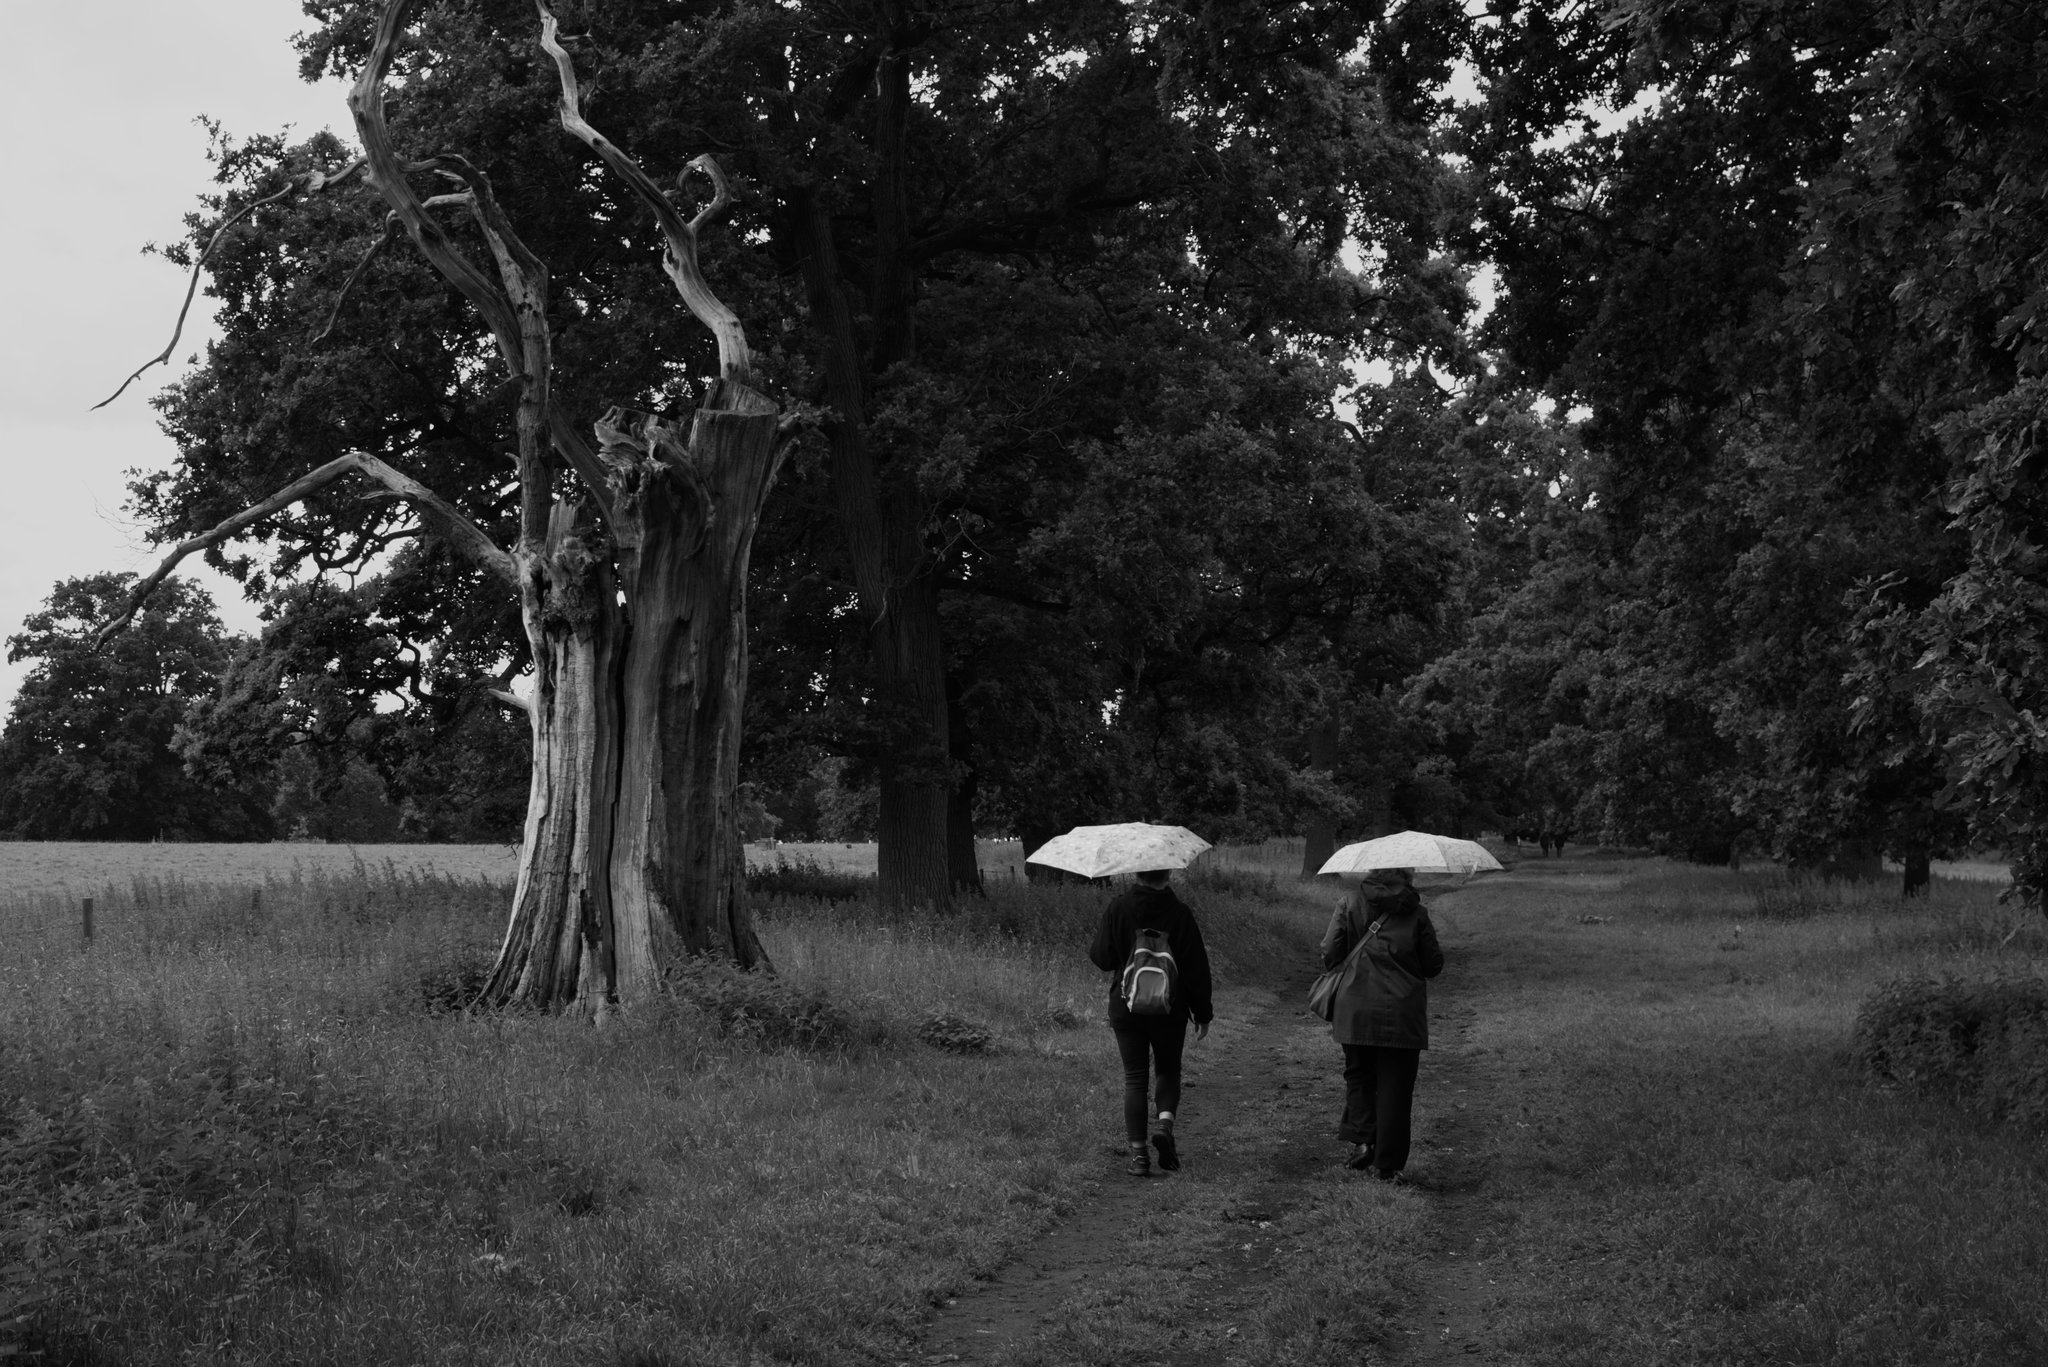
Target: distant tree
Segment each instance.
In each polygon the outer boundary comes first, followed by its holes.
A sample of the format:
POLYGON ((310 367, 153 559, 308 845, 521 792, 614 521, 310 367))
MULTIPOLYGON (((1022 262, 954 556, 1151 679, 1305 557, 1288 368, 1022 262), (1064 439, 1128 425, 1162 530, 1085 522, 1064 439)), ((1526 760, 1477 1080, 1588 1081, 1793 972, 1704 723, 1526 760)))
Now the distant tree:
MULTIPOLYGON (((1742 848, 1817 867, 1875 866, 1880 853, 1919 863, 1961 837, 1936 750, 1904 708, 1859 709, 1842 680, 1860 666, 1868 584, 1888 582, 1901 601, 1925 604, 1957 567, 1961 550, 1937 493, 1944 474, 1937 429, 1958 398, 1895 270, 1871 249, 1899 198, 1843 201, 1875 126, 1872 92, 1924 19, 1970 7, 1777 0, 1631 0, 1604 8, 1540 1, 1488 27, 1476 53, 1486 95, 1468 115, 1465 145, 1484 188, 1472 248, 1500 266, 1504 295, 1485 337, 1510 375, 1581 415, 1576 434, 1589 452, 1570 539, 1550 541, 1517 593, 1480 626, 1504 653, 1490 676, 1522 695, 1500 694, 1491 715, 1518 718, 1526 760, 1575 779, 1577 804, 1608 836, 1722 860, 1742 848), (1587 111, 1631 110, 1608 132, 1587 111)), ((1923 142, 1875 164, 1946 185, 1923 142)))
POLYGON ((1807 255, 1812 336, 1834 342, 1832 375, 1852 377, 1839 408, 1868 393, 1885 398, 1913 445, 1940 456, 1935 504, 1959 547, 1944 580, 1895 573, 1872 583, 1865 599, 1866 647, 1850 680, 1857 725, 1938 782, 1944 815, 1967 820, 1973 839, 2009 855, 2019 895, 2048 911, 2048 547, 2048 229, 2048 19, 2048 11, 2030 0, 1898 0, 1872 8, 1885 33, 1849 88, 1855 100, 1855 128, 1837 170, 1819 188, 1807 255), (1901 736, 1900 717, 1920 722, 1901 736))
POLYGON ((10 661, 32 661, 0 735, 0 831, 15 838, 43 840, 244 840, 269 838, 273 767, 265 762, 208 780, 189 774, 173 742, 192 705, 211 694, 233 648, 206 592, 175 578, 163 584, 128 632, 108 648, 94 645, 93 629, 132 592, 133 575, 105 573, 58 582, 45 604, 8 643, 10 661))
MULTIPOLYGON (((318 838, 340 838, 322 815, 345 782, 359 798, 365 791, 365 775, 350 772, 367 765, 377 790, 376 805, 391 804, 399 825, 379 837, 452 842, 517 840, 523 820, 530 752, 530 728, 482 682, 473 649, 423 647, 400 634, 410 627, 401 606, 383 601, 388 581, 376 576, 348 589, 318 580, 278 588, 265 604, 266 626, 236 650, 216 693, 195 703, 178 738, 179 751, 195 772, 220 778, 301 750, 309 752, 291 763, 292 815, 279 817, 284 833, 301 823, 318 838)), ((390 822, 379 816, 375 828, 383 832, 390 822)))

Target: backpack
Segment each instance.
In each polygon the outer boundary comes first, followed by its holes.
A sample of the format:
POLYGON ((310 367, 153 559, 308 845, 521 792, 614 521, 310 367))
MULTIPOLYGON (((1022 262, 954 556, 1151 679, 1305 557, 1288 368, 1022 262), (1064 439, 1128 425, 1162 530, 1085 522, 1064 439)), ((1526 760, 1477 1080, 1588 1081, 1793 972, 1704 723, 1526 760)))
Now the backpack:
POLYGON ((1155 929, 1139 928, 1136 943, 1123 972, 1122 991, 1127 1010, 1136 1015, 1161 1015, 1170 1013, 1174 1007, 1174 991, 1177 984, 1177 966, 1164 932, 1155 929))

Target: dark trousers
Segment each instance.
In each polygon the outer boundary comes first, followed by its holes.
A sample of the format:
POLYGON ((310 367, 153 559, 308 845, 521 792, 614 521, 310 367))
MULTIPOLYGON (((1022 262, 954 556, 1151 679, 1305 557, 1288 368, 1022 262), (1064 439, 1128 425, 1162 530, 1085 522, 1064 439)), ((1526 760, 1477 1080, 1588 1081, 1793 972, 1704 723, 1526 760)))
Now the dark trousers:
POLYGON ((1155 1017, 1132 1017, 1128 1023, 1115 1026, 1114 1032, 1124 1072, 1124 1119, 1128 1141, 1141 1144, 1147 1139, 1147 1091, 1152 1074, 1156 1072, 1157 1081, 1154 1093, 1159 1111, 1171 1112, 1177 1108, 1181 1084, 1181 1070, 1188 1018, 1181 1014, 1155 1017))
POLYGON ((1382 1173, 1399 1172, 1405 1165, 1410 1151, 1412 1106, 1421 1050, 1344 1044, 1346 1103, 1338 1137, 1343 1141, 1372 1146, 1375 1166, 1382 1173))

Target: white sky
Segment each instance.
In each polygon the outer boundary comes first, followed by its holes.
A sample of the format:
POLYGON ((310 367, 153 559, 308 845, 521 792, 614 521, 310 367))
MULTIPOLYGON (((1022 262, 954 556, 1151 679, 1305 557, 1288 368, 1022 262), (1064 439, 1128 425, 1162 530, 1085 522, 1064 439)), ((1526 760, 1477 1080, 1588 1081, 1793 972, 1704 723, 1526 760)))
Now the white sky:
MULTIPOLYGON (((169 339, 186 282, 183 272, 140 248, 180 237, 183 216, 211 184, 199 114, 218 118, 234 135, 349 127, 341 85, 301 83, 290 38, 307 26, 296 0, 0 0, 11 59, 0 97, 0 254, 0 466, 0 638, 13 635, 59 579, 105 570, 147 571, 159 557, 123 515, 127 468, 165 468, 176 454, 147 399, 187 366, 211 334, 202 296, 170 367, 155 367, 108 408, 89 411, 169 339)), ((235 585, 206 573, 196 557, 180 570, 208 584, 231 628, 253 630, 256 616, 235 585)), ((0 716, 19 685, 25 667, 0 660, 0 716)))

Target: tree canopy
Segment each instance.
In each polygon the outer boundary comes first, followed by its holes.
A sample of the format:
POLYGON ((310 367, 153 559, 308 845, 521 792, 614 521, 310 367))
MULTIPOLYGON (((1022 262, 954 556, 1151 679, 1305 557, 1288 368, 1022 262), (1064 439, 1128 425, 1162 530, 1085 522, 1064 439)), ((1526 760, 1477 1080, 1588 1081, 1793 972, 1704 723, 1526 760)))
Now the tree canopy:
POLYGON ((188 710, 213 694, 234 647, 205 591, 175 578, 163 586, 128 632, 108 649, 97 648, 92 632, 130 592, 132 576, 104 573, 57 583, 42 610, 30 616, 8 643, 10 661, 32 661, 0 735, 0 833, 21 840, 234 840, 265 836, 271 828, 267 771, 205 779, 188 774, 176 743, 188 710))
MULTIPOLYGON (((897 877, 924 893, 954 876, 978 798, 985 817, 1094 816, 1125 805, 1253 827, 1277 819, 1296 770, 1267 741, 1298 734, 1305 690, 1274 681, 1357 672, 1343 658, 1368 636, 1387 675, 1390 641, 1426 635, 1455 560, 1455 521, 1423 454, 1343 423, 1336 407, 1356 361, 1456 356, 1466 291, 1438 244, 1459 199, 1432 143, 1435 108, 1463 20, 1454 5, 1129 6, 1078 0, 1046 6, 569 6, 562 25, 607 135, 667 180, 699 149, 715 150, 738 195, 734 220, 711 236, 724 296, 752 329, 761 382, 817 414, 756 548, 754 735, 765 772, 778 744, 852 756, 880 781, 882 843, 917 853, 942 836, 952 861, 908 856, 897 877)), ((226 229, 206 265, 224 336, 162 403, 182 460, 135 489, 159 536, 189 536, 350 449, 388 456, 501 541, 517 511, 505 464, 515 404, 466 305, 413 255, 386 247, 382 205, 344 186, 266 203, 226 229)), ((509 4, 422 6, 393 63, 392 137, 413 156, 455 149, 488 173, 507 220, 548 271, 552 402, 566 424, 588 426, 610 401, 671 414, 703 392, 708 346, 675 309, 638 217, 559 128, 532 10, 509 4)), ((380 633, 434 648, 403 696, 421 712, 502 683, 523 664, 517 619, 496 587, 402 506, 332 491, 313 496, 252 529, 269 554, 212 552, 259 589, 320 574, 375 578, 380 633)), ((259 139, 219 146, 220 198, 193 219, 193 247, 294 176, 347 161, 340 144, 259 139)), ((374 5, 314 4, 307 70, 355 74, 368 51, 374 5)), ((330 669, 362 678, 375 662, 337 648, 330 669)), ((348 689, 360 714, 378 688, 348 689)))
POLYGON ((730 347, 680 310, 624 156, 681 204, 711 153, 720 197, 700 240, 747 345, 747 374, 800 431, 750 552, 746 768, 755 798, 809 822, 877 830, 885 895, 935 901, 972 882, 976 825, 1038 835, 1087 819, 1159 818, 1230 836, 1400 820, 1503 829, 1537 819, 1702 860, 1757 855, 1841 871, 1990 844, 2013 853, 2030 896, 2048 888, 2038 441, 2042 398, 2042 14, 2022 0, 1619 0, 1611 4, 1334 4, 645 3, 565 5, 554 59, 526 5, 313 0, 306 71, 359 76, 385 24, 390 135, 432 218, 395 226, 337 139, 219 141, 217 194, 190 218, 223 335, 160 403, 180 461, 135 483, 136 504, 162 538, 188 538, 355 452, 383 463, 385 497, 327 484, 207 552, 271 600, 277 624, 193 715, 189 752, 202 767, 285 729, 357 737, 393 786, 490 782, 437 769, 435 739, 465 728, 517 763, 497 696, 535 667, 533 619, 461 539, 513 544, 541 499, 607 499, 588 434, 615 407, 671 424, 716 395, 730 347), (432 236, 484 263, 513 239, 543 270, 529 320, 549 351, 544 403, 449 273, 402 244, 432 236), (582 106, 618 154, 562 133, 559 70, 582 74, 582 106), (1467 281, 1482 270, 1494 283, 1480 320, 1467 281))

